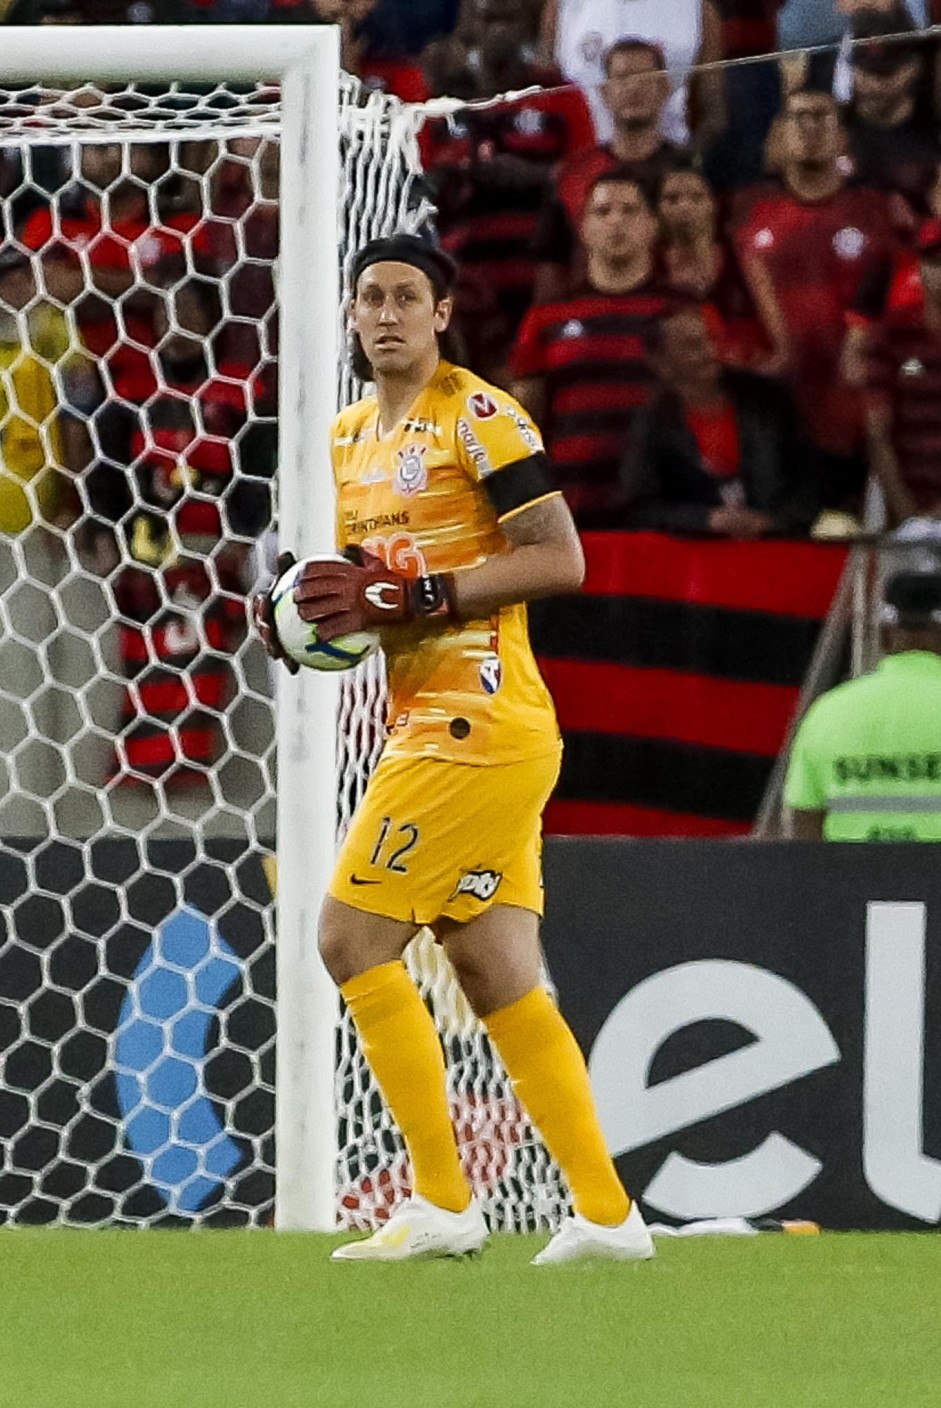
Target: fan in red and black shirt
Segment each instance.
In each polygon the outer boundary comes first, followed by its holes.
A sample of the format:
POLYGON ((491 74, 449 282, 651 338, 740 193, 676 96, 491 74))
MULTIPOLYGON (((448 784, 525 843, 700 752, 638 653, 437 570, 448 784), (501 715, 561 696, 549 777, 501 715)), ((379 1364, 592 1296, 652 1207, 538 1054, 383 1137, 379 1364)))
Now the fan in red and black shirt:
POLYGON ((735 235, 742 266, 772 342, 787 370, 817 456, 823 500, 826 507, 855 507, 865 479, 862 404, 859 392, 844 381, 840 365, 847 316, 863 280, 896 246, 888 199, 884 193, 848 186, 840 164, 843 137, 836 105, 828 94, 800 90, 788 97, 783 122, 783 187, 752 193, 749 214, 735 235))
MULTIPOLYGON (((168 158, 161 146, 133 145, 128 150, 132 180, 123 177, 121 148, 90 143, 82 148, 82 184, 56 195, 56 209, 41 208, 29 218, 19 238, 24 247, 36 253, 46 290, 73 312, 82 345, 89 357, 73 359, 63 375, 66 404, 93 425, 94 439, 76 449, 76 457, 95 461, 84 471, 83 482, 95 520, 116 521, 130 506, 125 475, 131 436, 136 421, 134 407, 156 391, 156 379, 150 355, 155 343, 154 314, 162 281, 182 274, 201 219, 199 211, 170 209, 153 216, 146 183, 158 181, 168 158)), ((155 199, 159 188, 150 186, 155 199)))
POLYGON ((704 176, 688 161, 668 171, 660 184, 657 202, 662 234, 660 257, 663 277, 670 287, 710 306, 713 315, 712 324, 722 362, 762 372, 769 361, 771 347, 732 243, 719 236, 717 201, 704 176))
POLYGON ((614 133, 610 141, 574 155, 560 166, 553 188, 541 209, 533 250, 537 260, 536 299, 543 302, 562 296, 584 278, 584 252, 579 249, 579 234, 587 200, 596 178, 608 171, 619 170, 654 190, 682 152, 663 137, 662 124, 671 89, 662 50, 654 43, 626 38, 613 45, 605 56, 606 79, 600 93, 613 121, 614 133))
POLYGON ((148 779, 178 785, 201 780, 220 753, 221 716, 232 694, 230 657, 245 628, 245 583, 227 558, 217 559, 212 570, 202 558, 180 556, 159 567, 136 566, 123 569, 114 590, 120 616, 120 638, 122 662, 127 684, 121 730, 115 741, 115 775, 122 782, 146 783, 148 779))
MULTIPOLYGON (((871 331, 884 317, 908 310, 920 311, 924 303, 924 293, 921 282, 921 259, 917 248, 902 246, 873 267, 861 283, 851 310, 847 314, 847 334, 842 361, 844 373, 853 385, 864 385, 867 373, 866 358, 871 331)), ((926 196, 929 218, 941 219, 941 163, 926 196)))
POLYGON ((207 220, 195 239, 201 267, 226 276, 227 316, 218 345, 219 357, 253 368, 264 368, 270 393, 274 395, 278 332, 274 269, 279 251, 278 197, 279 147, 276 142, 254 138, 229 138, 225 155, 214 172, 211 191, 211 219, 207 220), (252 165, 257 169, 257 188, 252 179, 252 165))
POLYGON ((258 405, 248 368, 223 362, 212 375, 206 361, 207 340, 219 317, 209 286, 192 280, 174 291, 172 324, 166 313, 158 316, 160 390, 145 405, 132 447, 139 508, 129 527, 129 553, 139 565, 123 572, 115 589, 122 615, 122 654, 129 685, 125 700, 124 725, 116 749, 121 774, 140 780, 147 777, 182 779, 211 763, 219 747, 221 714, 231 693, 229 657, 239 643, 244 626, 249 542, 267 523, 269 512, 267 482, 272 465, 256 462, 248 416, 271 408, 258 405))
POLYGON ((160 345, 156 361, 160 389, 142 406, 140 424, 132 439, 132 466, 139 502, 154 509, 154 524, 161 536, 164 550, 197 545, 210 552, 217 543, 232 540, 233 535, 250 538, 264 527, 268 516, 265 480, 272 466, 245 461, 243 442, 251 448, 258 438, 251 435, 261 416, 271 418, 274 408, 253 368, 231 360, 221 360, 213 373, 206 356, 221 321, 215 288, 207 281, 196 277, 176 287, 159 308, 155 322, 160 345))
POLYGON ((892 521, 896 524, 915 514, 941 515, 941 221, 931 221, 923 228, 918 241, 923 304, 891 310, 870 335, 867 363, 867 424, 872 468, 882 484, 892 521))
POLYGON ((913 230, 927 214, 926 199, 941 160, 929 61, 934 55, 919 37, 913 20, 904 12, 882 14, 866 10, 854 18, 853 37, 861 41, 852 49, 853 96, 844 118, 857 183, 896 194, 897 220, 913 230), (911 39, 886 37, 910 33, 911 39))
POLYGON ((581 233, 588 259, 588 278, 582 289, 567 298, 532 308, 522 326, 511 361, 513 392, 543 428, 556 484, 562 490, 580 529, 611 526, 618 499, 618 468, 638 412, 648 401, 655 381, 645 344, 651 328, 678 299, 653 274, 657 225, 645 189, 615 172, 598 177, 588 198, 581 233))
MULTIPOLYGON (((456 260, 468 284, 490 289, 501 317, 493 326, 493 345, 481 350, 491 375, 504 363, 523 316, 535 297, 532 249, 540 210, 557 164, 592 145, 595 133, 587 99, 578 87, 554 87, 488 108, 469 108, 426 124, 421 135, 424 167, 439 209, 438 224, 442 245, 456 260)), ((539 71, 522 69, 519 73, 503 74, 495 93, 539 81, 539 71)), ((487 62, 476 77, 479 96, 487 95, 493 64, 487 62)), ((457 300, 458 325, 463 333, 462 305, 471 303, 459 285, 457 300)), ((473 328, 469 328, 472 365, 480 369, 473 328)))
POLYGON ((142 145, 130 148, 132 181, 121 177, 121 148, 91 145, 82 152, 82 188, 74 192, 55 218, 50 208, 35 211, 19 236, 22 245, 40 255, 45 286, 60 302, 73 306, 82 343, 99 364, 106 394, 127 402, 142 402, 157 386, 148 352, 154 345, 155 271, 184 270, 187 247, 201 217, 194 211, 171 212, 155 220, 150 210, 146 185, 160 174, 160 149, 142 145))

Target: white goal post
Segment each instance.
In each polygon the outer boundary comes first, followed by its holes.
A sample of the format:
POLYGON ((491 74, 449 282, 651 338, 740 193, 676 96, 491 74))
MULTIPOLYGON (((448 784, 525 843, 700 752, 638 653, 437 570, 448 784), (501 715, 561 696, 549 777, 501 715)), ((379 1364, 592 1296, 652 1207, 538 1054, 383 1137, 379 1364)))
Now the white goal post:
MULTIPOLYGON (((0 49, 0 83, 172 81, 267 81, 281 83, 279 474, 278 493, 280 544, 298 554, 332 550, 334 542, 333 488, 326 460, 330 426, 335 415, 339 317, 338 203, 340 186, 338 132, 339 30, 332 26, 202 26, 5 28, 0 49)), ((337 997, 316 950, 316 914, 330 874, 335 847, 336 725, 338 686, 334 676, 308 671, 280 680, 277 734, 281 766, 277 793, 278 873, 276 1144, 277 1148, 276 1225, 285 1229, 327 1230, 336 1226, 334 1068, 337 997)))

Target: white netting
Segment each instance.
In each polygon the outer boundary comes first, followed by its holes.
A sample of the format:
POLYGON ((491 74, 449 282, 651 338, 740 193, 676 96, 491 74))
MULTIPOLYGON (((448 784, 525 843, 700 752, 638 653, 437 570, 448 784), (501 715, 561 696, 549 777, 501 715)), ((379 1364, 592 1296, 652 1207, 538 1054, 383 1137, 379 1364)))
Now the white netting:
MULTIPOLYGON (((278 93, 270 87, 130 87, 108 93, 85 84, 68 92, 10 90, 0 95, 0 185, 5 233, 0 258, 0 1099, 0 1221, 268 1222, 274 1192, 274 949, 272 897, 275 769, 270 670, 247 625, 245 598, 270 565, 276 460, 278 93)), ((433 945, 418 940, 409 959, 437 1016, 448 1053, 452 1103, 466 1165, 499 1227, 535 1226, 555 1220, 563 1203, 556 1175, 433 945)), ((344 259, 364 238, 422 220, 413 116, 396 103, 342 88, 344 259)), ((339 1215, 346 1224, 372 1225, 409 1183, 402 1148, 345 1021, 338 1037, 339 1215)), ((347 682, 342 700, 338 819, 344 829, 381 745, 382 668, 372 661, 347 682)), ((338 378, 341 402, 355 391, 344 366, 338 378)))

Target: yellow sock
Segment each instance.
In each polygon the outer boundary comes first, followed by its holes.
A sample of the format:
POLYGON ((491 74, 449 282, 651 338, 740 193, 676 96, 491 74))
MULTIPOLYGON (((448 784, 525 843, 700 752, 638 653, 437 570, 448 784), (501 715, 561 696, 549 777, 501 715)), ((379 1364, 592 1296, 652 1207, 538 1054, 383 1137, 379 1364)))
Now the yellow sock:
POLYGON ((465 1210, 470 1201, 470 1193, 461 1168, 454 1131, 447 1102, 444 1056, 434 1022, 402 962, 395 961, 373 967, 343 984, 340 989, 358 1031, 365 1056, 406 1143, 412 1166, 415 1192, 436 1205, 457 1212, 465 1210))
POLYGON ((608 1153, 595 1108, 586 1065, 572 1032, 544 988, 538 987, 514 1003, 489 1015, 484 1022, 513 1082, 515 1091, 570 1186, 576 1211, 591 1221, 613 1226, 625 1220, 631 1205, 608 1153))

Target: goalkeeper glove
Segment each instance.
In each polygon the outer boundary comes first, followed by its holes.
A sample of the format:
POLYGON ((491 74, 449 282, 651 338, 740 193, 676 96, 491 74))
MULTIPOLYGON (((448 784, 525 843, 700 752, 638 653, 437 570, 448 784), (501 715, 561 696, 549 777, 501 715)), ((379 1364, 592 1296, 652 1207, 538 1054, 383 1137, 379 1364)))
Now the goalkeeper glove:
POLYGON ((294 554, 288 551, 278 555, 275 579, 270 590, 266 593, 258 593, 254 596, 252 605, 255 624, 268 654, 274 659, 283 661, 290 673, 296 674, 300 667, 298 663, 285 654, 279 638, 274 618, 273 597, 274 586, 289 569, 294 566, 297 560, 294 554))
POLYGON ((358 561, 317 561, 306 564, 294 593, 300 618, 317 625, 319 637, 325 641, 353 632, 373 629, 423 618, 446 621, 457 617, 452 574, 432 574, 413 579, 406 578, 390 569, 377 557, 367 552, 357 551, 358 561))

